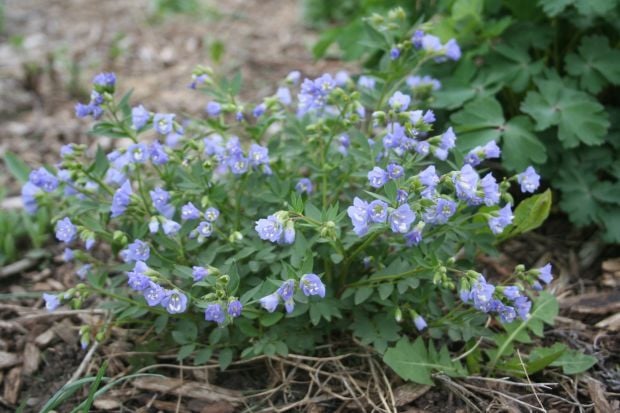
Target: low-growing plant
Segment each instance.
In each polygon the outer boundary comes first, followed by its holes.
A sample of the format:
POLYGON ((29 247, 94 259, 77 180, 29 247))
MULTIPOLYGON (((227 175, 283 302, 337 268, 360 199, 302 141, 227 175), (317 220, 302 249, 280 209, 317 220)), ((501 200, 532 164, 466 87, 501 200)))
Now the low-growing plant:
MULTIPOLYGON (((538 165, 541 173, 559 193, 558 204, 576 226, 598 225, 606 242, 620 242, 620 172, 618 160, 620 156, 618 87, 620 83, 620 26, 620 2, 616 0, 547 0, 516 2, 493 0, 447 0, 410 9, 410 19, 417 22, 424 16, 432 15, 433 26, 415 25, 420 29, 426 29, 444 40, 453 37, 467 49, 466 56, 455 66, 429 69, 425 73, 441 80, 441 89, 434 94, 431 107, 440 111, 439 118, 451 115, 450 119, 459 137, 459 148, 465 151, 492 140, 499 142, 504 150, 502 166, 510 171, 518 171, 530 164, 538 165)), ((366 65, 370 68, 376 67, 378 57, 388 54, 384 42, 373 41, 366 30, 364 44, 356 55, 342 53, 343 58, 367 58, 366 65)), ((314 51, 323 54, 331 40, 347 36, 351 27, 362 27, 361 21, 357 18, 331 30, 315 45, 314 51)), ((397 38, 406 38, 412 30, 405 27, 397 38)))
MULTIPOLYGON (((302 80, 300 72, 291 72, 273 95, 250 107, 237 98, 242 86, 240 75, 225 78, 204 67, 195 68, 190 87, 205 94, 206 115, 186 120, 175 114, 151 112, 145 105, 132 106, 130 92, 116 100, 116 77, 111 73, 96 75, 90 103, 76 105, 77 116, 97 119, 90 133, 119 139, 123 146, 107 154, 100 148, 92 154, 82 145, 66 145, 57 167, 35 169, 23 189, 25 206, 32 212, 43 202, 55 202, 59 212, 54 219, 57 239, 66 244, 65 259, 76 261, 81 282, 64 293, 43 295, 50 311, 63 304, 79 307, 94 295, 105 299, 101 305, 113 311, 113 323, 143 326, 157 336, 157 348, 176 348, 180 360, 190 357, 200 365, 216 354, 222 369, 236 357, 311 352, 334 336, 352 336, 374 349, 401 377, 428 384, 434 371, 456 376, 479 372, 524 375, 554 363, 562 367, 570 355, 566 348, 545 348, 530 352, 521 365, 514 354, 514 343, 528 341, 530 332, 540 336, 558 311, 554 296, 539 290, 552 279, 551 265, 528 269, 519 265, 506 281, 473 270, 478 252, 494 253, 498 237, 508 237, 539 226, 548 213, 550 192, 532 196, 515 208, 509 190, 513 184, 529 195, 538 189, 539 178, 533 167, 499 181, 480 162, 501 155, 497 145, 489 144, 465 154, 455 150, 456 136, 451 128, 436 131, 434 113, 423 107, 428 93, 419 96, 406 82, 423 65, 459 59, 460 49, 454 40, 445 43, 419 32, 413 40, 400 42, 376 73, 352 76, 345 72, 302 80)), ((108 326, 84 326, 80 331, 82 345, 106 339, 108 326)), ((400 10, 377 22, 377 36, 388 36, 404 16, 400 10)))

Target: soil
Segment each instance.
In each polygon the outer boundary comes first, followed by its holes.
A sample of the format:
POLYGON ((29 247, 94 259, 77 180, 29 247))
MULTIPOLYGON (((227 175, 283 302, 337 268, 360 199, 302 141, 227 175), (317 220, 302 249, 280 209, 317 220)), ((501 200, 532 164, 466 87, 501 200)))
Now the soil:
MULTIPOLYGON (((72 110, 76 100, 87 99, 89 78, 103 70, 117 72, 120 89, 134 88, 133 99, 159 112, 200 113, 207 102, 186 88, 193 68, 199 64, 214 66, 221 73, 241 72, 245 80, 243 97, 254 101, 274 91, 274 85, 295 68, 310 76, 347 66, 337 61, 314 62, 308 49, 318 35, 302 26, 299 0, 229 0, 222 2, 198 2, 200 9, 191 14, 157 14, 149 0, 6 0, 4 31, 0 36, 0 160, 5 152, 15 152, 31 166, 56 163, 60 146, 69 142, 110 145, 109 140, 96 140, 85 134, 89 122, 76 119, 72 110), (221 63, 213 62, 211 50, 217 40, 225 45, 221 63)), ((563 385, 552 391, 569 402, 542 397, 548 411, 579 411, 576 406, 583 405, 583 411, 604 411, 605 403, 596 401, 601 394, 587 384, 590 377, 604 384, 604 398, 614 410, 620 406, 609 393, 620 394, 620 342, 616 330, 595 326, 615 313, 614 300, 601 300, 604 294, 617 293, 620 286, 620 250, 601 244, 594 232, 573 230, 563 215, 556 212, 542 229, 504 244, 500 257, 482 257, 480 267, 490 274, 510 272, 516 263, 539 265, 552 260, 560 275, 551 288, 561 302, 561 318, 544 339, 559 339, 601 360, 591 372, 579 378, 536 376, 533 380, 558 382, 563 385)), ((0 299, 0 352, 23 355, 28 347, 40 363, 28 374, 24 363, 0 369, 0 412, 13 412, 20 404, 25 412, 36 411, 72 376, 86 355, 77 342, 77 330, 85 318, 97 319, 98 315, 87 314, 69 317, 43 317, 24 323, 11 323, 35 313, 43 305, 39 298, 0 299), (17 398, 12 401, 8 389, 17 387, 17 398), (49 329, 54 331, 49 342, 43 337, 49 329)), ((123 384, 97 407, 100 411, 118 411, 119 400, 127 411, 185 411, 209 413, 235 411, 229 403, 207 403, 123 384)), ((34 258, 24 271, 0 279, 0 293, 16 297, 29 291, 62 290, 74 284, 72 272, 56 258, 61 251, 52 245, 42 257, 34 258)), ((184 376, 196 381, 207 380, 223 388, 244 390, 264 388, 273 375, 269 362, 260 360, 225 373, 190 371, 184 376)), ((402 407, 402 412, 467 412, 467 404, 446 384, 428 390, 402 407)), ((130 370, 132 357, 110 357, 111 352, 125 353, 132 349, 126 340, 135 339, 131 332, 118 331, 105 353, 98 352, 86 373, 95 375, 98 363, 107 357, 112 373, 121 374, 130 370)), ((361 411, 355 405, 332 400, 303 405, 303 412, 361 411)), ((271 401, 277 405, 304 395, 305 385, 294 386, 271 401)), ((0 162, 0 186, 15 196, 20 190, 0 162)), ((488 400, 490 411, 521 411, 512 402, 488 400)), ((180 373, 175 368, 158 371, 176 379, 180 373)), ((161 363, 177 363, 164 355, 158 355, 161 363)), ((78 392, 75 400, 83 400, 84 392, 78 392)), ((524 398, 531 393, 521 389, 524 398)), ((308 377, 295 376, 302 382, 308 377)))

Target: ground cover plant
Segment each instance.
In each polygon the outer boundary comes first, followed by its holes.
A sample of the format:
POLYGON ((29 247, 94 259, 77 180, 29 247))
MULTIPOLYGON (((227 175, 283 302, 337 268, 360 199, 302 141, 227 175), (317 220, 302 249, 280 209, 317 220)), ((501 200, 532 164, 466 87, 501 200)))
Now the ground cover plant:
POLYGON ((83 281, 64 293, 43 295, 50 312, 65 304, 78 308, 100 296, 114 316, 105 325, 84 325, 79 334, 84 348, 106 340, 111 326, 130 326, 153 330, 153 345, 177 349, 177 357, 200 365, 216 355, 223 370, 236 358, 311 352, 334 336, 350 335, 373 348, 402 378, 429 384, 435 372, 456 376, 480 373, 525 376, 552 364, 571 374, 585 370, 596 360, 561 346, 521 348, 525 353, 515 353, 516 342, 530 342, 530 334, 542 336, 544 324, 551 324, 558 309, 554 296, 540 290, 552 280, 550 264, 535 269, 518 266, 507 280, 472 270, 478 251, 494 252, 494 242, 536 228, 549 213, 549 192, 530 197, 516 207, 508 189, 530 195, 539 188, 539 177, 532 167, 498 181, 482 161, 499 157, 501 149, 492 142, 464 154, 455 148, 457 137, 451 128, 434 129, 435 115, 426 106, 430 92, 419 93, 411 78, 423 64, 450 64, 460 58, 460 48, 454 39, 445 43, 420 31, 393 47, 393 37, 405 18, 398 9, 386 17, 374 16, 371 27, 391 48, 379 71, 354 77, 344 72, 303 80, 300 73, 292 71, 272 95, 255 105, 242 104, 237 95, 242 87, 240 76, 224 77, 203 66, 195 69, 189 86, 206 99, 205 115, 195 120, 149 110, 148 102, 132 102, 130 92, 118 99, 116 75, 104 72, 95 77, 90 101, 76 104, 76 116, 95 119, 91 134, 123 139, 128 144, 112 152, 88 153, 82 145, 63 146, 58 166, 33 170, 23 190, 24 205, 32 213, 48 204, 55 209, 55 237, 66 245, 65 260, 76 262, 76 273, 83 281))
MULTIPOLYGON (((460 137, 459 146, 464 151, 493 140, 503 143, 502 166, 510 171, 518 171, 530 164, 538 165, 542 175, 559 194, 558 203, 576 226, 599 226, 603 240, 612 243, 620 242, 620 214, 618 214, 620 179, 617 163, 620 142, 617 131, 618 108, 617 89, 620 82, 618 42, 619 38, 618 17, 619 1, 540 1, 536 2, 468 1, 455 0, 412 8, 410 18, 415 25, 425 16, 432 16, 433 26, 428 29, 442 39, 455 38, 465 47, 466 56, 459 64, 424 72, 438 79, 435 88, 440 86, 431 105, 438 113, 440 119, 450 120, 460 137)), ((315 46, 315 52, 320 55, 326 53, 328 45, 353 33, 365 37, 361 17, 329 31, 315 46)), ((374 67, 385 49, 381 44, 370 48, 360 48, 355 56, 343 52, 343 58, 355 59, 365 58, 367 65, 374 67)))

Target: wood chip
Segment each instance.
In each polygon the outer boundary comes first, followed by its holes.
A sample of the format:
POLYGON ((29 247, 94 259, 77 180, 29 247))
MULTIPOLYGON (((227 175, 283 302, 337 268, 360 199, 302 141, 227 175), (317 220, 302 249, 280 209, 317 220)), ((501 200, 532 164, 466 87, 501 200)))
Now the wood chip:
POLYGON ((573 312, 585 314, 592 314, 603 315, 620 311, 620 291, 613 291, 609 292, 600 292, 588 293, 566 298, 560 300, 560 306, 573 312))
POLYGON ((4 389, 4 399, 10 404, 15 405, 19 399, 19 396, 22 384, 22 371, 21 367, 16 367, 11 369, 5 378, 4 389))
POLYGON ((414 401, 426 393, 431 387, 427 385, 418 385, 410 383, 397 387, 394 391, 395 405, 399 407, 410 403, 414 401))
POLYGON ((613 331, 617 331, 620 330, 620 313, 617 313, 604 319, 600 321, 595 325, 597 328, 606 329, 613 331))
POLYGON ((40 361, 40 350, 35 344, 31 342, 27 342, 24 349, 23 356, 23 371, 25 375, 31 375, 37 371, 39 367, 40 361))
POLYGON ((242 403, 243 396, 241 392, 227 389, 208 384, 189 381, 183 381, 179 379, 152 377, 144 377, 132 381, 133 386, 144 390, 166 393, 211 402, 216 402, 225 401, 237 406, 242 403))
POLYGON ((604 387, 602 383, 590 377, 587 381, 588 392, 594 404, 595 410, 596 413, 613 413, 612 409, 605 395, 605 391, 604 387))
POLYGON ((121 404, 118 400, 109 398, 99 398, 94 401, 94 407, 101 410, 118 410, 121 406, 121 404))
POLYGON ((613 259, 607 260, 602 263, 602 269, 604 272, 617 273, 619 277, 620 275, 620 258, 617 258, 613 259))
POLYGON ((0 269, 0 279, 11 276, 16 275, 30 268, 35 265, 39 261, 31 258, 26 258, 19 260, 1 268, 0 269))
POLYGON ((67 319, 63 319, 63 321, 55 325, 53 328, 55 335, 62 339, 66 343, 70 345, 74 345, 77 343, 78 339, 77 329, 75 329, 72 323, 67 319))
POLYGON ((2 351, 0 351, 0 370, 3 369, 14 366, 20 362, 20 358, 15 354, 2 351))
POLYGON ((54 339, 55 335, 53 329, 49 329, 44 332, 35 338, 35 344, 40 347, 43 348, 47 347, 52 340, 54 339))

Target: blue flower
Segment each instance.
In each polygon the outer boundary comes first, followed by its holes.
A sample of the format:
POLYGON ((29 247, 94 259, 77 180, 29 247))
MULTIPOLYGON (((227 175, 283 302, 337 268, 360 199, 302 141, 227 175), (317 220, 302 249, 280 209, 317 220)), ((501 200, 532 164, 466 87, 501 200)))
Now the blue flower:
POLYGON ((29 182, 40 188, 46 192, 52 192, 58 187, 59 183, 58 179, 46 169, 42 167, 37 169, 30 172, 29 178, 29 182))
POLYGON ((383 186, 388 180, 388 176, 385 170, 379 167, 374 167, 368 174, 369 185, 375 188, 379 188, 383 186))
POLYGON ((164 148, 165 147, 158 142, 160 141, 154 141, 151 145, 149 149, 149 153, 151 160, 154 165, 161 165, 165 164, 169 161, 169 157, 164 148))
POLYGON ((192 202, 188 202, 188 203, 181 207, 181 217, 182 221, 200 219, 201 215, 200 211, 194 206, 192 202))
POLYGON ((275 311, 279 303, 279 295, 275 292, 271 294, 261 298, 259 301, 262 307, 266 310, 271 313, 275 311))
POLYGON ((213 227, 211 223, 207 221, 201 221, 196 229, 193 230, 190 234, 190 238, 197 238, 198 242, 202 243, 207 238, 211 236, 213 232, 213 227))
POLYGON ((458 44, 455 39, 450 39, 444 46, 445 51, 445 55, 450 59, 454 61, 458 61, 460 59, 461 55, 461 50, 458 44))
POLYGON ((256 222, 255 229, 261 239, 270 241, 275 243, 279 241, 283 234, 283 223, 274 215, 270 215, 265 219, 260 219, 256 222))
MULTIPOLYGON (((422 232, 423 226, 417 225, 416 225, 413 230, 409 232, 404 235, 405 243, 408 246, 417 246, 422 240, 422 232)), ((421 225, 424 222, 420 222, 421 225)))
POLYGON ((441 52, 442 48, 440 39, 436 36, 428 34, 424 34, 422 37, 420 42, 423 49, 430 52, 441 52))
POLYGON ((305 193, 309 195, 312 194, 313 190, 313 185, 310 179, 308 178, 301 178, 297 183, 295 186, 296 191, 299 193, 305 193))
POLYGON ((145 242, 138 239, 132 243, 128 245, 127 250, 126 262, 137 261, 141 261, 145 262, 149 259, 150 255, 150 249, 149 245, 145 242))
POLYGON ((424 330, 427 326, 427 324, 425 320, 422 316, 418 315, 416 315, 413 320, 414 323, 418 331, 420 331, 424 330))
POLYGON ((119 189, 115 192, 112 200, 111 211, 111 217, 114 218, 119 216, 123 214, 129 205, 132 192, 131 186, 128 180, 126 180, 119 189))
POLYGON ((430 165, 418 174, 418 179, 419 177, 421 183, 427 187, 423 192, 423 196, 433 193, 435 188, 438 184, 440 180, 439 176, 436 174, 436 170, 434 165, 430 165))
POLYGON ((347 213, 351 220, 354 227, 354 232, 359 236, 365 235, 368 229, 369 211, 369 204, 365 201, 355 196, 353 205, 347 208, 347 213))
POLYGON ((415 221, 417 215, 413 212, 408 204, 403 204, 389 214, 388 220, 392 231, 398 233, 407 233, 410 229, 411 224, 415 221))
POLYGON ((392 163, 387 166, 387 174, 389 179, 397 179, 403 176, 404 174, 404 169, 402 166, 395 163, 392 163))
POLYGON ((451 126, 441 136, 439 145, 441 149, 449 150, 455 147, 456 137, 451 126))
POLYGON ((300 288, 304 295, 309 296, 313 295, 317 295, 324 299, 326 291, 325 286, 319 277, 316 274, 310 273, 302 276, 300 280, 300 288))
POLYGON ((169 202, 170 196, 168 192, 157 186, 155 189, 149 192, 151 199, 156 210, 166 218, 170 218, 173 216, 175 208, 169 202))
POLYGON ((540 177, 532 166, 528 166, 524 172, 517 175, 517 180, 521 187, 521 191, 525 193, 526 192, 531 193, 535 192, 538 188, 540 184, 540 177))
POLYGON ((128 147, 127 152, 129 160, 134 163, 143 163, 147 161, 149 156, 149 151, 147 145, 142 143, 133 144, 128 147))
POLYGON ((163 299, 165 295, 165 291, 163 287, 151 281, 150 281, 148 287, 143 290, 143 295, 148 305, 152 307, 160 304, 163 299))
POLYGON ((226 316, 222 308, 221 304, 217 303, 208 304, 205 310, 205 320, 215 322, 219 324, 223 324, 226 320, 226 316))
POLYGON ((142 105, 132 108, 131 117, 132 121, 132 125, 134 129, 139 130, 147 124, 151 117, 150 112, 142 105))
POLYGON ((257 144, 253 143, 250 147, 248 154, 249 161, 252 166, 257 166, 267 164, 269 163, 268 148, 262 146, 257 144))
POLYGON ((487 283, 483 276, 479 276, 478 280, 473 283, 472 288, 470 292, 469 299, 473 301, 474 307, 480 311, 487 312, 491 310, 491 305, 493 298, 493 294, 496 288, 491 284, 487 283))
POLYGON ((164 219, 164 223, 163 221, 162 227, 164 234, 168 236, 172 236, 177 234, 181 228, 181 225, 175 221, 165 218, 164 219))
POLYGON ((484 200, 485 205, 490 206, 498 204, 500 200, 500 195, 499 186, 491 173, 489 173, 480 181, 480 185, 483 191, 484 195, 483 202, 484 200))
POLYGON ((423 218, 427 223, 432 224, 445 224, 453 216, 456 211, 456 203, 451 200, 443 198, 437 198, 435 206, 429 207, 425 210, 423 218))
POLYGON ((98 86, 103 87, 107 91, 113 91, 116 83, 116 75, 112 72, 104 72, 98 74, 94 77, 92 82, 96 87, 98 86))
POLYGON ((213 207, 208 207, 210 208, 207 208, 204 214, 205 219, 210 222, 215 222, 218 218, 220 214, 219 210, 213 207))
POLYGON ((85 249, 89 251, 93 248, 96 242, 94 236, 91 236, 85 240, 85 249))
POLYGON ((490 217, 488 220, 489 227, 494 234, 499 234, 503 231, 505 227, 511 224, 514 216, 513 216, 510 204, 506 204, 503 208, 498 211, 498 215, 490 217))
POLYGON ((77 233, 77 228, 71 221, 67 216, 57 222, 55 228, 55 234, 57 239, 68 244, 75 240, 77 233))
POLYGON ((248 171, 249 165, 248 159, 241 154, 234 154, 228 158, 226 163, 231 170, 233 174, 239 175, 248 171))
POLYGON ((154 115, 153 124, 154 128, 159 134, 166 135, 172 132, 175 118, 175 114, 166 114, 158 113, 154 115))
POLYGON ((401 53, 400 49, 397 47, 393 47, 390 51, 390 56, 391 60, 395 60, 399 58, 401 53))
POLYGON ((336 73, 335 77, 335 81, 338 86, 343 87, 350 81, 350 77, 347 71, 343 70, 341 70, 336 73))
POLYGON ((221 112, 221 105, 218 103, 214 101, 209 101, 206 107, 206 111, 209 116, 214 117, 218 116, 221 112))
POLYGON ((68 262, 72 261, 74 258, 74 252, 73 250, 69 248, 65 248, 62 256, 63 261, 68 262))
POLYGON ((194 282, 198 282, 201 281, 209 275, 209 272, 208 268, 203 267, 199 266, 193 266, 192 269, 192 273, 194 282))
POLYGON ((168 313, 172 314, 176 314, 185 312, 187 308, 187 296, 183 293, 179 291, 175 290, 166 290, 164 296, 161 301, 161 305, 165 308, 168 313))
POLYGON ((76 275, 79 276, 77 277, 83 280, 88 274, 92 268, 92 264, 86 264, 82 266, 76 271, 76 275))
POLYGON ((422 119, 424 123, 431 124, 434 122, 435 122, 436 118, 434 113, 433 111, 429 109, 424 114, 422 119))
POLYGON ((43 293, 42 297, 44 300, 46 309, 51 312, 58 308, 61 304, 59 297, 55 294, 43 293))
POLYGON ((553 279, 552 271, 552 267, 550 263, 547 263, 546 265, 538 269, 538 279, 539 279, 546 284, 550 284, 553 279))
POLYGON ((375 200, 369 203, 368 210, 368 216, 371 221, 377 223, 385 223, 387 219, 388 213, 388 204, 383 201, 379 200, 375 200))
POLYGON ((296 85, 299 81, 300 80, 301 74, 298 70, 294 70, 294 71, 289 72, 285 80, 289 83, 296 85))
POLYGON ((127 273, 128 277, 128 283, 131 288, 137 291, 142 291, 150 287, 151 279, 144 273, 149 269, 147 265, 142 261, 137 261, 135 265, 133 270, 127 273))
POLYGON ((289 279, 280 286, 276 292, 284 301, 285 307, 287 313, 291 313, 294 309, 294 302, 293 298, 295 290, 295 282, 293 279, 289 279))
POLYGON ((411 101, 411 97, 400 92, 401 91, 396 91, 390 98, 388 102, 390 106, 395 110, 399 112, 406 111, 411 101))
POLYGON ((508 286, 503 288, 503 293, 505 297, 511 300, 515 300, 516 298, 521 296, 521 292, 518 286, 508 286))
POLYGON ((495 310, 499 313, 500 319, 500 321, 505 324, 507 324, 513 322, 517 316, 517 314, 514 307, 502 304, 501 304, 498 310, 495 310))
POLYGON ((513 301, 514 307, 518 316, 523 320, 527 320, 531 309, 532 303, 528 298, 524 296, 520 296, 513 301))
POLYGON ((372 90, 374 89, 376 84, 376 80, 372 77, 363 75, 359 77, 358 82, 359 87, 372 90))
POLYGON ((292 97, 290 91, 287 87, 279 87, 276 93, 276 96, 282 105, 287 106, 289 106, 292 102, 292 97))
POLYGON ((425 33, 421 30, 416 30, 413 35, 411 39, 412 44, 414 48, 418 49, 422 48, 422 41, 424 37, 425 33))
POLYGON ((254 108, 252 113, 255 118, 257 118, 261 116, 265 113, 266 109, 266 107, 265 103, 261 103, 254 108))
POLYGON ((76 117, 80 118, 84 118, 92 114, 93 112, 93 106, 90 104, 85 104, 77 102, 74 108, 76 117))
POLYGON ((298 95, 298 102, 299 100, 298 111, 299 115, 303 115, 310 111, 323 109, 327 102, 327 98, 331 92, 336 87, 336 83, 330 74, 325 74, 315 80, 305 79, 302 84, 300 92, 298 95))
POLYGON ((477 186, 479 178, 478 174, 470 165, 466 164, 451 178, 455 186, 457 197, 471 205, 479 203, 480 199, 477 195, 477 186))
POLYGON ((234 299, 228 303, 228 306, 227 311, 230 316, 235 318, 240 316, 242 312, 243 308, 243 307, 242 303, 238 300, 234 299))
POLYGON ((405 203, 408 201, 409 195, 407 191, 400 189, 398 189, 397 192, 396 198, 396 202, 400 205, 405 203))

